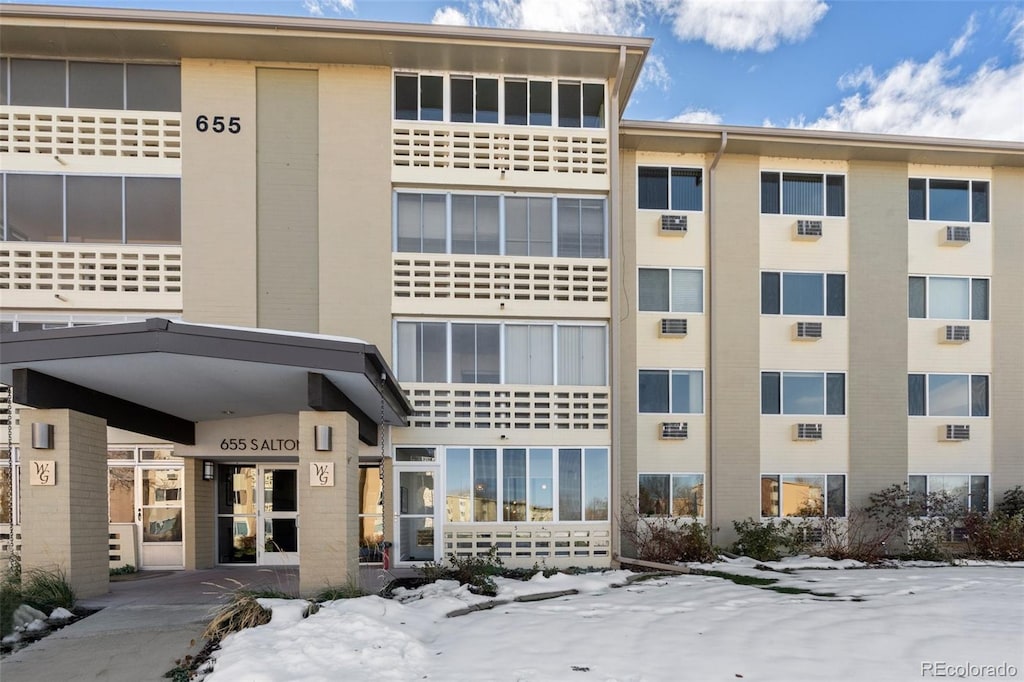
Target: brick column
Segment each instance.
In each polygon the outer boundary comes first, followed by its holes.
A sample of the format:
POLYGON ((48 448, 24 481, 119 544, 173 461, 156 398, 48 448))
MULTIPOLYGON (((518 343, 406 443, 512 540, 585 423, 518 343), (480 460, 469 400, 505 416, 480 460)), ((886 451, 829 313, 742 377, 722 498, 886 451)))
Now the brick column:
POLYGON ((213 568, 215 564, 214 547, 214 532, 216 520, 215 511, 215 482, 202 480, 203 460, 186 456, 184 470, 185 502, 184 510, 183 537, 185 545, 184 569, 193 569, 213 568))
POLYGON ((359 526, 358 521, 358 426, 356 420, 345 412, 299 412, 299 467, 298 478, 300 557, 300 594, 311 597, 328 586, 339 586, 358 581, 359 526), (333 486, 314 486, 310 471, 312 463, 330 463, 334 465, 333 486), (319 452, 314 450, 314 429, 315 425, 325 425, 333 428, 332 450, 319 452))
POLYGON ((55 409, 25 411, 20 428, 21 458, 22 561, 23 569, 59 569, 65 572, 69 583, 79 598, 106 594, 109 588, 109 536, 107 486, 107 445, 105 420, 69 410, 55 409), (32 423, 52 424, 54 428, 53 449, 36 449, 32 447, 32 423), (32 485, 34 471, 45 462, 52 462, 53 485, 32 485))

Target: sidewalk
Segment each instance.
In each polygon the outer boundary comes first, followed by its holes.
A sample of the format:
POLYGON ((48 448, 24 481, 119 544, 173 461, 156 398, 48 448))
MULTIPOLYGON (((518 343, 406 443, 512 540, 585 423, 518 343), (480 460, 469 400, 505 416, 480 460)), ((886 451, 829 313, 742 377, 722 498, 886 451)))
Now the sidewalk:
POLYGON ((198 653, 202 647, 201 635, 212 613, 228 593, 240 586, 277 589, 288 594, 298 594, 298 569, 293 567, 267 568, 240 567, 190 571, 162 572, 148 576, 144 571, 132 580, 111 583, 109 594, 100 597, 82 600, 80 606, 102 610, 20 650, 0 661, 0 677, 5 682, 70 682, 100 680, 107 682, 160 682, 165 673, 176 666, 176 660, 198 653))

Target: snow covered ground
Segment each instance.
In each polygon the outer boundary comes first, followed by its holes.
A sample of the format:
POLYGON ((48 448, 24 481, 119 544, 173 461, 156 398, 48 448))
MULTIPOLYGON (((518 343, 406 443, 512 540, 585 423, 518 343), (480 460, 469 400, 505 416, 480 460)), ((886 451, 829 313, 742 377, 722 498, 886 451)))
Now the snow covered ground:
POLYGON ((536 577, 529 582, 499 581, 499 599, 573 589, 579 593, 543 601, 507 603, 454 618, 446 614, 487 600, 452 582, 439 582, 388 600, 373 596, 324 604, 318 613, 303 619, 303 601, 266 600, 273 611, 272 623, 225 638, 207 682, 335 682, 339 680, 548 681, 774 680, 885 681, 959 677, 1024 679, 1024 564, 959 566, 902 565, 897 568, 862 568, 855 562, 831 562, 827 559, 791 560, 769 565, 776 570, 759 569, 751 559, 742 559, 699 566, 704 569, 780 580, 774 586, 814 592, 784 593, 708 575, 683 575, 626 583, 633 574, 625 570, 577 576, 536 577))

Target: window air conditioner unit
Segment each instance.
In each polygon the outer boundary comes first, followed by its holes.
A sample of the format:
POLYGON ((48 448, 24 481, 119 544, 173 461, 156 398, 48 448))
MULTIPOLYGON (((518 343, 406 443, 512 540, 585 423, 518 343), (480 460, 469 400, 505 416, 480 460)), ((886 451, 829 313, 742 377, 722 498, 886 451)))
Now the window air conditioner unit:
POLYGON ((945 236, 944 243, 952 245, 963 245, 971 242, 971 230, 970 226, 947 226, 945 230, 945 236))
POLYGON ((960 344, 970 340, 970 325, 946 325, 940 328, 939 333, 939 339, 940 343, 953 344, 960 344))
POLYGON ((822 337, 822 322, 796 322, 793 326, 793 340, 820 340, 822 337))
POLYGON ((962 424, 948 424, 940 426, 939 435, 939 440, 946 442, 957 442, 970 440, 970 425, 962 424))
POLYGON ((682 440, 688 438, 688 423, 684 422, 664 422, 659 425, 659 440, 682 440))
POLYGON ((797 220, 794 235, 794 239, 813 240, 819 239, 823 233, 823 222, 820 220, 808 220, 802 219, 797 220))
POLYGON ((816 441, 822 439, 822 423, 799 423, 793 425, 793 430, 792 437, 794 441, 816 441))
POLYGON ((666 215, 661 215, 660 228, 661 233, 666 234, 670 234, 682 236, 687 232, 687 216, 683 215, 666 215))
POLYGON ((665 337, 678 337, 687 335, 687 319, 683 318, 664 318, 660 320, 660 330, 659 335, 665 337))

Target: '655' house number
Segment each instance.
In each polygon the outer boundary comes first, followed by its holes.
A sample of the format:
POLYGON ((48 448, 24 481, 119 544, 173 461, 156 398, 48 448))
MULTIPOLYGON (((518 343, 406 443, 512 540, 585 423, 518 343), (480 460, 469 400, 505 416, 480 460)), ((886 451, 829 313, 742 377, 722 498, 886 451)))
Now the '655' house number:
POLYGON ((227 132, 233 134, 238 134, 241 130, 240 116, 231 116, 215 115, 211 116, 203 114, 198 116, 195 121, 196 130, 202 133, 208 132, 219 133, 227 132))

